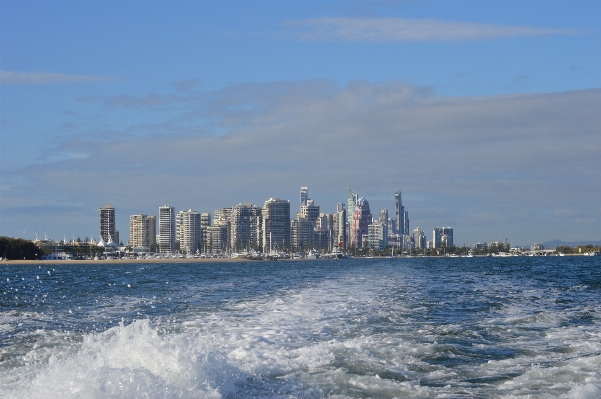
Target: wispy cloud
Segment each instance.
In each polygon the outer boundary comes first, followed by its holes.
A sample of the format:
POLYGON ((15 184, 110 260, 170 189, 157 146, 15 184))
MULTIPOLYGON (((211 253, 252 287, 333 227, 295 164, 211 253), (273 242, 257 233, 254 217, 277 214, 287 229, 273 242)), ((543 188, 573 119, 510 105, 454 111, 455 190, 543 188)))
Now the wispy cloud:
POLYGON ((295 21, 287 21, 284 25, 291 29, 291 34, 298 39, 306 41, 376 42, 416 42, 439 41, 460 41, 525 36, 558 35, 572 35, 582 33, 577 30, 545 28, 491 24, 456 22, 431 19, 370 18, 351 18, 324 17, 295 21))
POLYGON ((109 82, 118 81, 122 79, 118 77, 93 75, 74 75, 54 73, 38 72, 26 72, 4 71, 0 71, 0 84, 25 85, 46 85, 57 84, 80 83, 109 82))
MULTIPOLYGON (((555 209, 587 210, 599 221, 598 203, 601 179, 594 166, 598 164, 597 149, 601 143, 599 108, 601 101, 601 89, 559 93, 463 98, 439 98, 426 89, 395 82, 376 84, 356 82, 341 88, 329 80, 242 85, 189 97, 187 102, 154 105, 168 109, 182 105, 179 118, 169 113, 142 127, 132 126, 102 136, 103 143, 82 136, 60 143, 52 151, 58 160, 22 169, 22 178, 32 184, 23 186, 23 196, 18 198, 12 193, 3 193, 3 207, 31 206, 26 192, 43 190, 51 205, 68 192, 75 203, 93 210, 99 198, 106 198, 106 186, 97 184, 99 172, 111 185, 112 204, 139 212, 154 212, 161 203, 208 212, 240 202, 260 203, 270 197, 295 198, 300 185, 309 185, 323 211, 332 212, 335 203, 343 200, 346 182, 369 199, 374 209, 392 206, 372 198, 387 198, 398 189, 425 199, 418 202, 406 198, 414 226, 430 227, 444 222, 474 237, 489 237, 491 224, 514 239, 532 236, 547 237, 549 226, 562 226, 570 234, 574 215, 557 218, 553 213, 555 209), (207 117, 224 126, 230 126, 225 134, 213 135, 186 134, 186 129, 204 127, 202 120, 207 117), (143 137, 131 133, 139 130, 167 132, 143 137), (198 120, 189 117, 196 110, 198 120)), ((591 222, 579 231, 597 234, 598 224, 591 222)), ((21 223, 22 215, 13 215, 14 223, 21 223)), ((89 225, 97 223, 91 211, 89 225)))

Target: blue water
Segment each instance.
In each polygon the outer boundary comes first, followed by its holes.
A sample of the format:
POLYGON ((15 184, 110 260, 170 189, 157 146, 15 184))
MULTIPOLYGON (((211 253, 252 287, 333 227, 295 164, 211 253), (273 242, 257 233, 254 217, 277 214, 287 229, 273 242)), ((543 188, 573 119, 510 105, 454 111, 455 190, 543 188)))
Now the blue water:
POLYGON ((601 257, 526 257, 522 258, 432 258, 223 263, 1 265, 0 272, 0 397, 5 398, 461 398, 601 398, 601 257))

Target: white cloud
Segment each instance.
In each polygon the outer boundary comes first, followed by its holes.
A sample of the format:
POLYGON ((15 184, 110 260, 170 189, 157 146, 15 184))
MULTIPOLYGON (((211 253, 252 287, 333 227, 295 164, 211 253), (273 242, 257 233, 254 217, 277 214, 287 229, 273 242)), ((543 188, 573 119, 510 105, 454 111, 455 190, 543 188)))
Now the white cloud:
POLYGON ((301 40, 310 41, 378 42, 409 42, 477 40, 508 37, 552 35, 572 35, 581 33, 576 30, 490 24, 458 22, 429 19, 371 18, 353 18, 324 17, 303 20, 287 21, 284 25, 289 28, 293 36, 301 40))
POLYGON ((0 84, 27 85, 45 85, 56 84, 79 83, 102 82, 107 82, 118 81, 122 79, 117 77, 105 76, 83 75, 73 75, 52 73, 40 72, 26 72, 0 71, 0 84))

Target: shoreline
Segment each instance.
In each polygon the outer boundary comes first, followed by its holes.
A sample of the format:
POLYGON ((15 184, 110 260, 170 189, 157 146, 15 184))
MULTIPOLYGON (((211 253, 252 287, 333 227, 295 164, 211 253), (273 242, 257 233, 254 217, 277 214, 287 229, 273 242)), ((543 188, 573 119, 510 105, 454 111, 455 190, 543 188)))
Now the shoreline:
POLYGON ((80 264, 84 265, 109 264, 136 264, 159 263, 197 263, 218 262, 222 263, 243 262, 252 262, 252 260, 241 258, 195 258, 189 259, 183 258, 181 259, 127 259, 105 260, 4 260, 0 262, 0 265, 8 265, 12 264, 17 265, 25 265, 29 264, 33 265, 52 264, 80 264))
MULTIPOLYGON (((240 258, 179 258, 177 259, 132 259, 102 260, 4 260, 0 261, 0 265, 29 265, 58 264, 77 264, 86 265, 109 264, 146 264, 150 263, 154 264, 167 263, 231 263, 254 262, 259 260, 240 258)), ((425 257, 421 256, 403 257, 396 257, 391 259, 416 259, 429 258, 454 259, 459 257, 435 256, 430 255, 425 257)), ((334 260, 332 259, 278 259, 277 262, 286 261, 305 261, 334 260)), ((386 257, 375 257, 371 258, 359 257, 354 257, 343 260, 362 259, 389 259, 386 257)), ((485 258, 491 256, 483 255, 475 255, 474 258, 485 258)), ((584 256, 584 254, 565 254, 565 256, 584 256)), ((551 258, 556 256, 547 256, 551 258)), ((499 257, 492 257, 496 259, 499 257)))

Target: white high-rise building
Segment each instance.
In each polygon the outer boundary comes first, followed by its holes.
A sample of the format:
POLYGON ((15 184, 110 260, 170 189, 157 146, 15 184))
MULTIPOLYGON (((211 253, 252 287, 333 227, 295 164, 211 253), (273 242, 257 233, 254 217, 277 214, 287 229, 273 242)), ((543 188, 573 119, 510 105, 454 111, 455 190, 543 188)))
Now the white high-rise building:
POLYGON ((416 250, 417 249, 425 249, 426 247, 426 237, 424 231, 419 227, 418 227, 413 230, 413 236, 416 250))
POLYGON ((383 250, 387 247, 388 243, 388 237, 387 222, 383 222, 379 220, 377 221, 373 221, 368 227, 368 247, 376 249, 383 250))
POLYGON ((176 230, 175 210, 173 206, 165 205, 159 208, 159 243, 160 252, 165 253, 171 253, 175 252, 176 230))
POLYGON ((180 243, 180 251, 190 254, 200 250, 202 241, 201 213, 191 210, 178 212, 177 224, 178 230, 178 239, 180 243))
POLYGON ((300 194, 300 204, 301 208, 304 206, 306 206, 309 199, 308 196, 308 187, 301 187, 300 194))
POLYGON ((346 227, 347 223, 347 216, 344 204, 339 202, 337 205, 337 211, 334 217, 334 236, 335 234, 334 244, 341 248, 346 249, 347 243, 347 231, 346 227))

